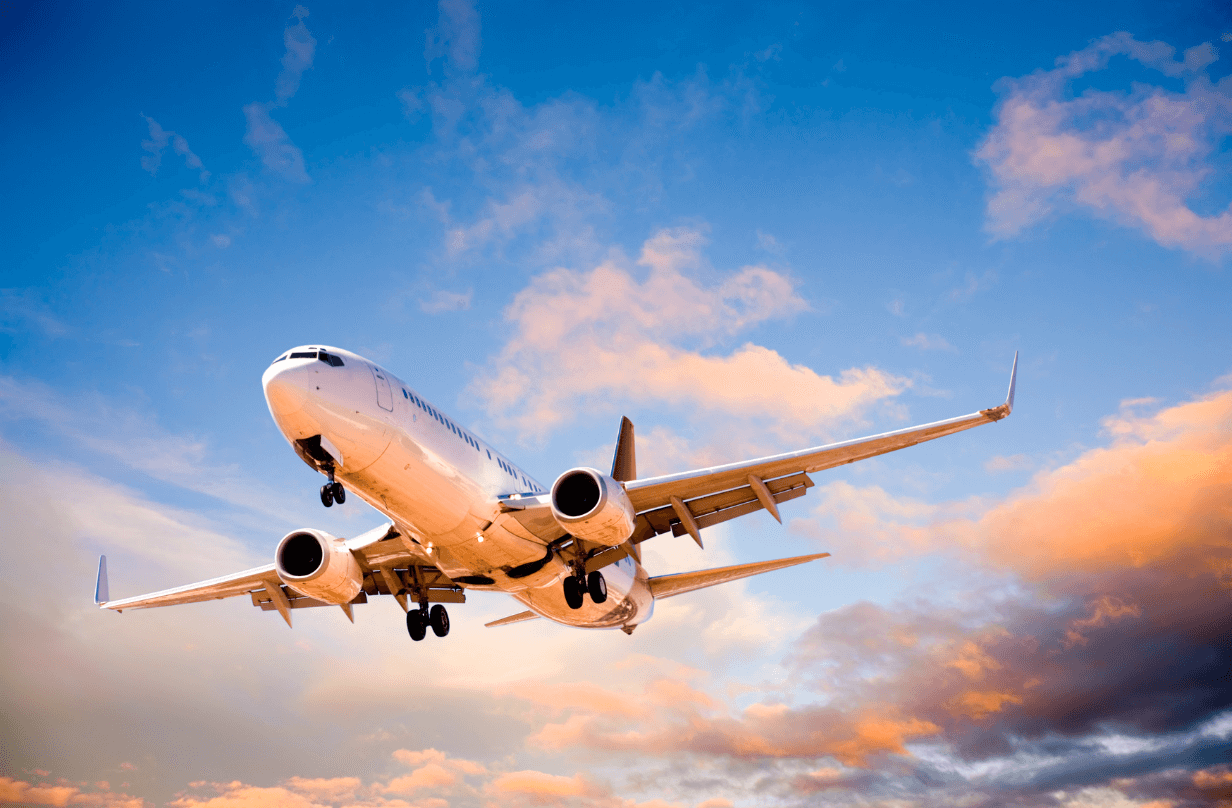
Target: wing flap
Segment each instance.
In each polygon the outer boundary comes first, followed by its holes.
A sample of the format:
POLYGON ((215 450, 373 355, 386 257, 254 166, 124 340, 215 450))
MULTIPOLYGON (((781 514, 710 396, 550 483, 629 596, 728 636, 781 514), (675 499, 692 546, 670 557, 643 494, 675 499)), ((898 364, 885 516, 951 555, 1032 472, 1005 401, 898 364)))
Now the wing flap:
POLYGON ((655 599, 661 599, 776 570, 831 556, 829 552, 803 556, 737 565, 726 567, 654 577, 649 580, 651 591, 655 599))
MULTIPOLYGON (((698 528, 711 526, 763 508, 764 504, 746 478, 744 486, 697 498, 686 502, 698 528)), ((639 519, 639 528, 643 518, 647 528, 635 531, 634 543, 639 542, 658 534, 672 531, 675 536, 686 535, 687 529, 681 522, 671 504, 644 512, 639 519)), ((763 481, 776 504, 803 496, 807 489, 815 484, 805 473, 801 472, 776 479, 763 481)))

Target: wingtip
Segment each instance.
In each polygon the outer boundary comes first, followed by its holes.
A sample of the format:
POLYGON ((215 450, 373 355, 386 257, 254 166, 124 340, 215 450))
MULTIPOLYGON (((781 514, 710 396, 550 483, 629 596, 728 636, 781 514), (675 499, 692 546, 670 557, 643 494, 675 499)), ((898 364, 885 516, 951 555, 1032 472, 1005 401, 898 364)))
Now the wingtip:
POLYGON ((109 590, 106 561, 105 555, 100 555, 98 571, 96 581, 95 604, 101 608, 104 607, 109 600, 109 590))
POLYGON ((1012 414, 1016 389, 1016 376, 1019 353, 1016 349, 1012 366, 1011 375, 1007 397, 1005 404, 1006 408, 1006 415, 1012 414))

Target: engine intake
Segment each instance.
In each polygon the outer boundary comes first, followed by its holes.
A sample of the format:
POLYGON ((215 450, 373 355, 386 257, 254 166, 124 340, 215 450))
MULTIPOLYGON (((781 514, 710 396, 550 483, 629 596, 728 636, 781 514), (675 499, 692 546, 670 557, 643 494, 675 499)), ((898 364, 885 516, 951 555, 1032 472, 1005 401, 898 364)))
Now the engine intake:
POLYGON ((628 540, 633 532, 636 515, 634 508, 620 483, 594 469, 588 468, 576 468, 563 473, 552 486, 551 503, 553 515, 559 524, 571 534, 583 540, 607 546, 616 546, 628 540))
POLYGON ((276 551, 275 567, 280 578, 285 584, 306 597, 337 605, 351 602, 362 588, 363 574, 355 557, 340 539, 318 530, 307 529, 293 532, 283 538, 276 551))

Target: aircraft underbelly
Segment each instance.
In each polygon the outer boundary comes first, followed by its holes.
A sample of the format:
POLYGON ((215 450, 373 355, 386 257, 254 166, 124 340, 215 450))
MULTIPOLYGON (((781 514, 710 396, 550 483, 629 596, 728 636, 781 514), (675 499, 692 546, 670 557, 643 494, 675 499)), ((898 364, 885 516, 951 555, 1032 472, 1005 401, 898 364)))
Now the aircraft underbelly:
POLYGON ((584 628, 617 628, 639 624, 649 619, 653 610, 653 600, 646 571, 633 559, 627 557, 602 569, 607 584, 608 598, 603 604, 595 604, 588 596, 580 609, 571 609, 565 601, 562 587, 555 584, 532 588, 512 593, 514 597, 543 617, 565 625, 584 628))

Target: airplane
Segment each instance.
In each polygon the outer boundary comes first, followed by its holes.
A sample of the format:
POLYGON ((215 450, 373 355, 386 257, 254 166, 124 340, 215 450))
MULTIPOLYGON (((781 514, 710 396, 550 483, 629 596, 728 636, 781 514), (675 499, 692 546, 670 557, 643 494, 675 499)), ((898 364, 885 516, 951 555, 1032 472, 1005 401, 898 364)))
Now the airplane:
POLYGON ((651 617, 656 600, 828 557, 821 553, 652 577, 641 564, 641 544, 659 534, 688 535, 701 547, 703 529, 763 509, 781 523, 780 504, 803 496, 814 483, 808 475, 1005 419, 1013 409, 1018 357, 1016 352, 1005 403, 955 418, 863 438, 740 462, 649 478, 637 478, 633 423, 622 417, 610 471, 579 467, 564 471, 547 489, 492 445, 459 424, 390 372, 354 353, 320 344, 284 351, 262 374, 264 393, 274 421, 299 458, 328 478, 319 493, 324 507, 343 504, 352 492, 389 518, 389 522, 347 540, 310 527, 289 532, 276 547, 273 564, 138 597, 110 600, 105 556, 100 557, 94 603, 114 612, 246 596, 261 610, 278 612, 290 627, 294 609, 336 605, 354 622, 353 607, 379 595, 391 595, 404 611, 411 640, 423 641, 429 628, 440 638, 450 633, 447 604, 462 604, 469 590, 505 592, 526 607, 524 611, 485 624, 491 628, 541 618, 580 628, 633 630, 651 617))

